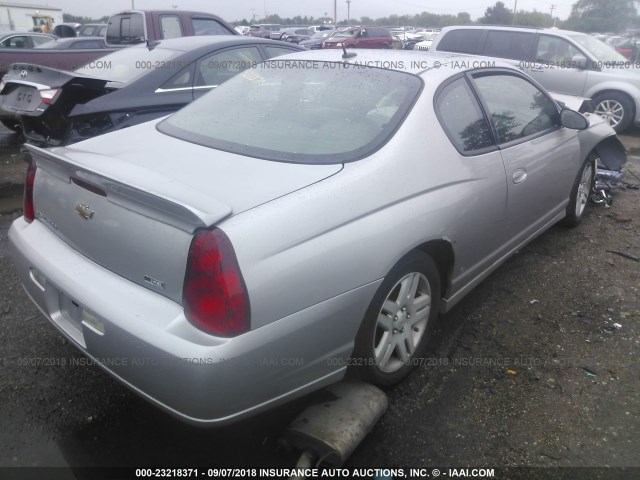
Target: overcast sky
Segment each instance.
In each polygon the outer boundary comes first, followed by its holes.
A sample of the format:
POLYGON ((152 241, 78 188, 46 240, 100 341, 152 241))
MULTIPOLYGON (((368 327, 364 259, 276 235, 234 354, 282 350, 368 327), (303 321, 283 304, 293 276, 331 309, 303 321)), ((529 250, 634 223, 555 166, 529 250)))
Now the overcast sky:
MULTIPOLYGON (((278 14, 282 17, 292 17, 297 15, 319 17, 327 13, 332 17, 334 0, 133 0, 137 9, 170 9, 174 6, 184 10, 193 10, 214 13, 229 21, 251 19, 254 13, 259 17, 264 17, 265 12, 278 14)), ((456 14, 462 11, 468 12, 473 19, 483 16, 487 7, 494 5, 496 0, 491 1, 475 0, 449 0, 445 1, 423 0, 351 0, 351 18, 366 16, 377 18, 395 14, 399 15, 420 13, 424 11, 440 14, 456 14)), ((132 0, 111 0, 107 2, 100 2, 81 0, 57 0, 53 1, 31 0, 15 0, 15 3, 53 6, 62 9, 64 13, 97 18, 114 13, 119 10, 130 9, 132 5, 132 0)), ((555 4, 554 16, 564 19, 569 15, 574 0, 503 0, 507 8, 513 9, 516 2, 518 10, 536 10, 549 13, 551 8, 555 4)), ((337 0, 338 20, 347 19, 347 7, 346 0, 337 0)))

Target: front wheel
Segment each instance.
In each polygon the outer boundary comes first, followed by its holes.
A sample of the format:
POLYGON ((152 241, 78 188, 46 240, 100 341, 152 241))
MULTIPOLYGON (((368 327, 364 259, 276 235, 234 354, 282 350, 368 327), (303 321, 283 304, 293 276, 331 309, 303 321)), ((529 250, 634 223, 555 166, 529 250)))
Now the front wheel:
POLYGON ((440 276, 434 261, 427 255, 421 252, 413 252, 401 260, 389 273, 379 287, 368 309, 356 338, 351 370, 353 374, 382 388, 392 386, 404 378, 415 365, 424 352, 429 336, 429 332, 438 314, 440 294, 440 276))
POLYGON ((567 206, 564 222, 565 226, 574 227, 581 223, 593 188, 594 182, 596 164, 596 160, 590 155, 584 163, 575 181, 571 191, 569 204, 567 206))
POLYGON ((631 123, 633 119, 633 103, 626 95, 615 92, 611 92, 598 95, 593 99, 594 109, 594 113, 604 118, 617 133, 624 131, 631 123))

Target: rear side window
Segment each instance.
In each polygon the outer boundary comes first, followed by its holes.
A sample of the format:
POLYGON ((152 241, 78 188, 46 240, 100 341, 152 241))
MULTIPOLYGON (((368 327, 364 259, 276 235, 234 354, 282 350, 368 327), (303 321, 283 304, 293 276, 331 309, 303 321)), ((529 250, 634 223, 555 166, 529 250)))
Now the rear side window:
POLYGON ((499 144, 506 143, 542 133, 559 125, 559 114, 556 105, 540 90, 534 85, 523 78, 517 76, 504 74, 487 74, 475 76, 474 81, 488 109, 495 127, 499 144))
POLYGON ((385 37, 390 36, 390 34, 388 30, 381 28, 370 28, 369 31, 369 36, 372 37, 385 37))
POLYGON ((129 45, 143 42, 145 40, 144 23, 143 15, 139 13, 129 13, 131 14, 115 15, 110 18, 106 36, 106 43, 114 45, 129 45))
POLYGON ((562 67, 572 67, 572 59, 577 55, 584 55, 577 49, 571 43, 564 39, 547 35, 541 35, 539 38, 538 45, 536 51, 536 61, 543 62, 547 64, 553 64, 562 67))
POLYGON ((443 87, 436 99, 435 107, 438 118, 448 137, 460 153, 467 154, 480 153, 479 151, 492 147, 494 144, 490 128, 465 78, 460 78, 443 87))
POLYGON ((232 31, 228 29, 218 21, 212 18, 193 18, 192 21, 194 33, 196 35, 226 35, 238 33, 232 31))
POLYGON ((161 38, 165 39, 176 38, 183 36, 182 28, 180 18, 175 15, 162 15, 160 18, 161 34, 161 38))
POLYGON ((17 48, 25 48, 29 46, 27 38, 22 36, 14 36, 2 42, 2 47, 17 48))
POLYGON ((34 44, 35 45, 41 45, 52 41, 53 39, 50 37, 38 36, 34 36, 33 38, 32 36, 32 40, 34 44))
POLYGON ((529 60, 530 54, 532 48, 534 35, 532 33, 507 31, 492 30, 488 32, 484 50, 484 55, 517 60, 529 60))
POLYGON ((485 30, 479 29, 459 29, 446 32, 437 47, 437 51, 444 51, 464 53, 475 54, 480 52, 480 40, 485 30))
POLYGON ((78 34, 78 36, 93 36, 95 32, 97 27, 90 25, 84 25, 80 30, 78 34))
POLYGON ((294 49, 283 46, 269 46, 263 46, 266 52, 267 58, 271 58, 276 57, 282 55, 293 53, 299 51, 299 49, 294 49))
POLYGON ((194 64, 187 67, 182 71, 177 74, 164 84, 160 87, 160 91, 174 90, 179 89, 191 88, 193 83, 194 71, 195 71, 194 64))

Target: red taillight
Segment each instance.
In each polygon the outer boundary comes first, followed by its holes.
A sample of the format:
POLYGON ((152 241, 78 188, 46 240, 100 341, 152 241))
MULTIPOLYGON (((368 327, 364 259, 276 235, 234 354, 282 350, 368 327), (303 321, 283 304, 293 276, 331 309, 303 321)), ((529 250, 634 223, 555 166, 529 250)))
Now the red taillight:
POLYGON ((41 97, 42 102, 46 103, 47 104, 53 104, 59 95, 61 91, 61 89, 48 89, 46 90, 40 90, 39 93, 41 97))
POLYGON ((188 255, 183 294, 183 304, 187 319, 199 328, 211 334, 230 337, 248 331, 250 326, 250 305, 247 291, 234 250, 228 237, 219 229, 197 231, 192 241, 188 255))
POLYGON ((28 167, 25 182, 24 188, 23 211, 24 217, 27 222, 32 222, 35 218, 35 210, 33 196, 33 190, 35 178, 36 170, 36 166, 35 161, 31 160, 28 167))

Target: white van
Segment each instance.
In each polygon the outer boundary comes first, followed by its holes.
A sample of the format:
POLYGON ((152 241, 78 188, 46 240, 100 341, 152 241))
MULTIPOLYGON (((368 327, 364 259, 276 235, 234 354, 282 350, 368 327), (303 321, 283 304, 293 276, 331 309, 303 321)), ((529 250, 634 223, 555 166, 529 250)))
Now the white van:
POLYGON ((549 91, 593 99, 594 112, 605 118, 617 132, 623 131, 633 123, 640 123, 640 64, 631 63, 612 48, 592 36, 583 33, 553 29, 545 29, 511 26, 458 26, 443 28, 431 46, 431 50, 463 53, 506 59, 530 75, 549 91))

